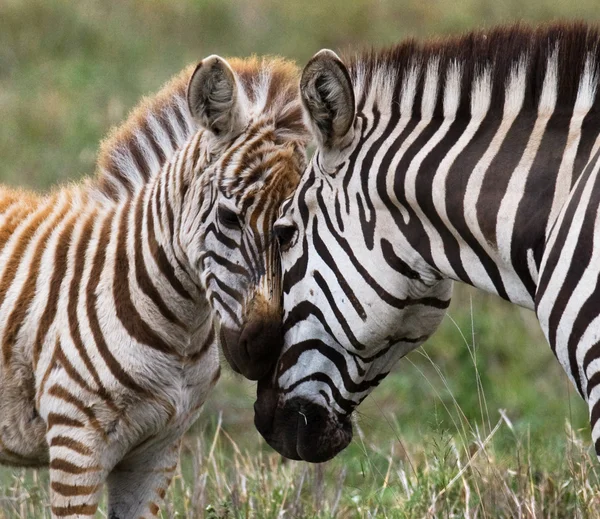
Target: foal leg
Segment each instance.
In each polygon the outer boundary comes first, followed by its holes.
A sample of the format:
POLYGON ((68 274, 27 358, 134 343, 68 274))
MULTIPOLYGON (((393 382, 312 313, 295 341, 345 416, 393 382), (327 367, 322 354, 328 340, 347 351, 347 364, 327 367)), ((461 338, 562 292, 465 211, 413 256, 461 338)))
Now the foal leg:
POLYGON ((136 452, 118 464, 108 476, 108 486, 109 500, 108 519, 151 518, 157 515, 163 503, 166 492, 175 472, 178 463, 181 440, 179 437, 176 441, 162 442, 141 451, 136 452))
POLYGON ((88 434, 84 427, 79 427, 74 422, 65 427, 61 427, 62 431, 58 432, 57 428, 53 428, 48 435, 48 441, 50 448, 50 473, 51 509, 53 518, 72 518, 81 519, 93 517, 97 510, 103 484, 108 472, 105 462, 111 457, 102 450, 95 448, 97 444, 95 437, 88 434))

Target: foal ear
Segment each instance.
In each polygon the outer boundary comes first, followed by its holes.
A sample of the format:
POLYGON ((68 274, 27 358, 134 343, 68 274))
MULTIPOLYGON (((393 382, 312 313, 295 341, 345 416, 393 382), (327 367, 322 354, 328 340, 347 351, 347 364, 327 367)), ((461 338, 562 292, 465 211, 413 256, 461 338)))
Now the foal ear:
POLYGON ((302 73, 300 84, 301 99, 307 119, 320 146, 327 151, 332 151, 349 141, 353 135, 353 126, 355 115, 355 98, 350 76, 346 67, 337 55, 332 50, 322 49, 307 64, 302 73))
POLYGON ((241 132, 246 125, 246 115, 239 97, 239 91, 235 73, 224 59, 216 55, 211 55, 200 62, 192 75, 187 88, 187 100, 189 109, 196 122, 216 135, 222 137, 241 132))

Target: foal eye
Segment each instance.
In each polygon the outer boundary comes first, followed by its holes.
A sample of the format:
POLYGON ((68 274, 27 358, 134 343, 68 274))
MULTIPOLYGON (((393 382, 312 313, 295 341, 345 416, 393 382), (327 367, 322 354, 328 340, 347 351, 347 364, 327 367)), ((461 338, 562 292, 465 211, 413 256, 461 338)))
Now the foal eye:
POLYGON ((240 229, 240 221, 237 214, 233 211, 225 207, 218 207, 218 217, 219 223, 225 227, 232 229, 240 229))
POLYGON ((277 240, 279 244, 280 251, 285 251, 292 246, 294 241, 297 234, 297 228, 295 225, 291 224, 276 223, 273 229, 273 233, 277 240))

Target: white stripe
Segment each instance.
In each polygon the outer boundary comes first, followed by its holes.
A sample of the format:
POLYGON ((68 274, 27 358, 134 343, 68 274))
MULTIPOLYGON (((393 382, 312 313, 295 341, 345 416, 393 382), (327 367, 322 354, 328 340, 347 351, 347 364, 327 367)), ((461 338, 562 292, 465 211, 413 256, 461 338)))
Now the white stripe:
MULTIPOLYGON (((515 120, 522 108, 525 94, 527 73, 527 61, 524 56, 511 71, 506 88, 502 121, 487 149, 469 176, 463 200, 464 207, 465 221, 471 233, 491 258, 497 260, 497 253, 495 247, 487 241, 481 228, 477 213, 477 203, 481 194, 483 181, 492 161, 497 154, 515 120)), ((472 280, 477 286, 493 293, 497 292, 496 288, 489 278, 487 272, 478 274, 474 271, 472 280)), ((477 259, 476 265, 481 262, 477 259)))
MULTIPOLYGON (((471 103, 471 118, 466 128, 458 140, 440 163, 433 182, 432 189, 433 199, 437 212, 442 220, 458 241, 460 245, 461 259, 464 265, 468 265, 470 274, 483 281, 487 278, 487 274, 481 263, 470 247, 465 246, 458 232, 452 224, 448 216, 446 202, 446 183, 449 170, 455 161, 474 137, 489 109, 491 103, 492 85, 491 71, 487 69, 473 81, 471 103)), ((456 273, 450 268, 446 273, 452 277, 457 278, 456 273)), ((440 249, 443 249, 441 238, 439 238, 440 249)))
MULTIPOLYGON (((423 222, 425 231, 432 245, 431 249, 433 260, 436 266, 449 277, 456 278, 456 274, 448 260, 440 235, 420 207, 416 199, 416 188, 420 169, 422 162, 444 137, 454 121, 459 104, 461 72, 457 66, 451 66, 448 70, 447 80, 448 90, 444 92, 444 121, 435 133, 414 157, 407 171, 405 179, 405 190, 407 199, 415 212, 419 220, 423 222)), ((435 197, 437 174, 434 179, 433 196, 435 197)), ((435 102, 427 101, 433 104, 435 102)))
POLYGON ((548 59, 547 67, 538 109, 538 116, 521 159, 512 172, 506 191, 501 202, 496 223, 497 249, 505 269, 512 274, 506 277, 505 285, 508 296, 511 301, 530 308, 532 304, 531 298, 522 282, 514 270, 511 257, 512 240, 518 207, 523 197, 527 180, 533 163, 545 132, 546 126, 554 110, 556 103, 558 86, 557 82, 558 66, 558 48, 555 49, 548 59))
POLYGON ((598 79, 597 70, 593 56, 589 55, 585 62, 584 71, 580 81, 572 118, 570 124, 567 142, 557 176, 554 194, 545 234, 547 237, 556 218, 571 189, 574 163, 581 136, 581 127, 584 119, 594 103, 598 79))

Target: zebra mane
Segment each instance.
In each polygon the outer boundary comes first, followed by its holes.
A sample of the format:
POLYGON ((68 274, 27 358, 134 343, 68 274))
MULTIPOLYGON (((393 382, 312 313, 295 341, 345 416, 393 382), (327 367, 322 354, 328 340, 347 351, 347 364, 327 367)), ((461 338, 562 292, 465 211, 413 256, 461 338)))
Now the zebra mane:
MULTIPOLYGON (((123 124, 113 129, 101 145, 97 161, 97 174, 91 184, 93 188, 109 199, 117 201, 123 199, 142 188, 147 182, 200 128, 189 112, 186 96, 187 85, 196 65, 190 65, 168 82, 156 95, 145 98, 136 106, 123 124)), ((261 58, 253 57, 246 59, 227 59, 228 63, 236 73, 250 107, 250 113, 272 118, 277 133, 306 140, 306 130, 303 124, 301 109, 297 94, 298 82, 298 72, 296 64, 279 58, 261 58)))
MULTIPOLYGON (((471 32, 460 36, 433 40, 422 43, 410 39, 384 50, 370 50, 344 57, 353 80, 359 110, 371 94, 380 107, 387 101, 399 100, 406 89, 411 88, 415 91, 413 110, 419 110, 426 70, 432 65, 440 80, 433 117, 443 116, 443 101, 446 84, 450 82, 456 88, 456 70, 460 79, 457 116, 466 115, 471 111, 471 103, 475 82, 487 74, 491 88, 490 110, 502 110, 505 100, 505 91, 512 75, 519 71, 525 72, 525 86, 523 109, 536 110, 539 104, 548 66, 551 61, 556 64, 557 95, 556 108, 573 108, 580 88, 587 88, 594 92, 600 79, 600 33, 598 28, 581 23, 561 23, 532 28, 520 24, 471 32)), ((599 95, 590 111, 600 111, 599 95)))

